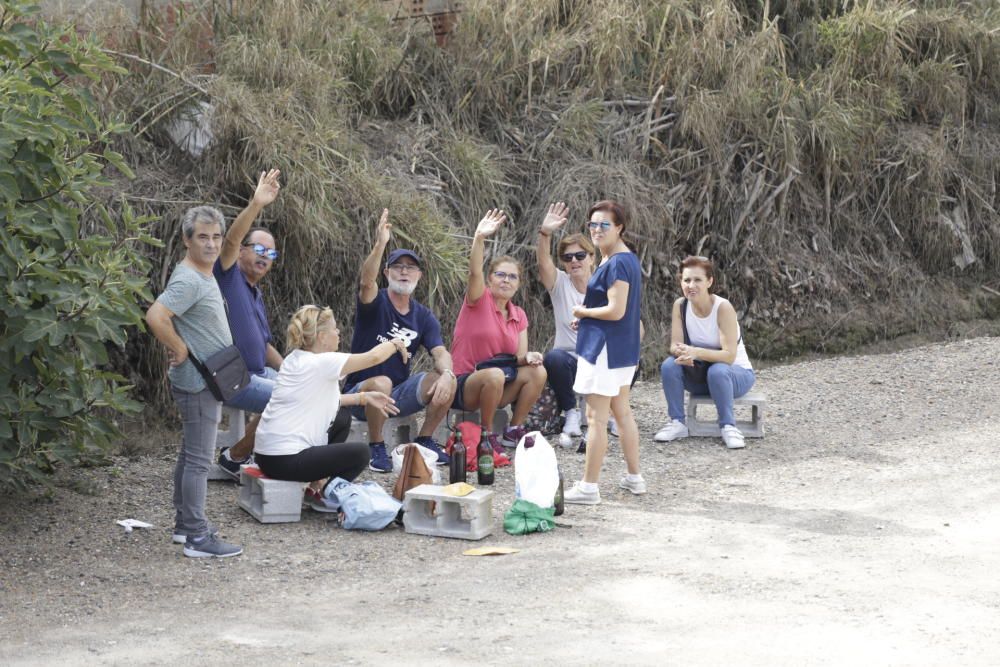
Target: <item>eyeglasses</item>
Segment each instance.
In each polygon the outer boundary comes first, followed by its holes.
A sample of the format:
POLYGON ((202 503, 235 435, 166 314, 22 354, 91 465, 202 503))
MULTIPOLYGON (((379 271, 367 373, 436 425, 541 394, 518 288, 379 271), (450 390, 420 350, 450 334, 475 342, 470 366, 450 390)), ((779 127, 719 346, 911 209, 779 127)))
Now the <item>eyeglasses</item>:
POLYGON ((510 273, 502 271, 496 271, 492 274, 499 280, 508 280, 511 282, 517 282, 519 278, 519 274, 515 273, 510 273))
POLYGON ((387 268, 395 270, 401 273, 406 272, 418 272, 421 270, 419 266, 415 264, 403 263, 396 262, 398 263, 389 264, 387 268))
POLYGON ((607 231, 612 225, 612 223, 607 221, 591 221, 587 223, 590 230, 595 230, 600 229, 603 231, 607 231))
POLYGON ((251 247, 255 254, 261 257, 265 257, 273 261, 279 257, 279 252, 273 248, 268 248, 259 243, 244 243, 243 245, 247 247, 251 247))
POLYGON ((584 251, 578 251, 573 253, 565 253, 560 256, 561 260, 568 263, 575 259, 578 261, 582 261, 590 254, 584 251))

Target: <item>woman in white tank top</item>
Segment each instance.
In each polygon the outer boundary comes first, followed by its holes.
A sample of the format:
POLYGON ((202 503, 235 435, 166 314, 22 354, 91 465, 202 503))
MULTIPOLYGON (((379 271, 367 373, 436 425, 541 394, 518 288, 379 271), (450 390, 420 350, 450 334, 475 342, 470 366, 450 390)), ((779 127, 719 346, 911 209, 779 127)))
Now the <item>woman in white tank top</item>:
POLYGON ((755 376, 744 346, 735 309, 728 300, 710 293, 714 282, 714 265, 707 258, 689 256, 682 261, 679 277, 683 296, 674 302, 672 318, 671 354, 661 366, 661 379, 671 421, 655 434, 654 441, 668 442, 689 436, 685 421, 684 390, 694 395, 710 395, 716 404, 722 436, 727 448, 736 449, 744 447, 744 438, 735 424, 733 401, 748 392, 755 382, 755 376), (702 370, 707 363, 707 373, 701 372, 704 380, 693 378, 702 370))

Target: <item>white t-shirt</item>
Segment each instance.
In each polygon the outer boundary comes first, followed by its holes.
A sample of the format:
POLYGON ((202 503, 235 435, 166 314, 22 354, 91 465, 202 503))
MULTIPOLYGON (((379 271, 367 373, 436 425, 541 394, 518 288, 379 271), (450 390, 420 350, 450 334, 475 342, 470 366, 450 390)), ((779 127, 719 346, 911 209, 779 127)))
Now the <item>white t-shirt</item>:
POLYGON ((339 352, 317 353, 294 349, 282 362, 271 397, 262 415, 256 434, 254 451, 266 455, 292 455, 314 446, 326 445, 328 428, 336 416, 340 402, 340 376, 349 354, 339 352))
POLYGON ((555 331, 554 349, 567 350, 576 353, 577 332, 570 326, 574 319, 573 312, 574 307, 583 304, 585 292, 579 292, 573 284, 571 279, 565 271, 557 270, 556 277, 553 287, 549 292, 554 311, 555 331))

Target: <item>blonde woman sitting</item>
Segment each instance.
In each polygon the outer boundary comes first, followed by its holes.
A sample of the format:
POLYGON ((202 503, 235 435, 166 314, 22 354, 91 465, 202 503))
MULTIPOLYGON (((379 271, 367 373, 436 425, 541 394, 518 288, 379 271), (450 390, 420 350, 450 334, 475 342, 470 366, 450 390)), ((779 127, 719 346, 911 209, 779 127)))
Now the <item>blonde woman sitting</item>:
POLYGON ((310 505, 320 511, 333 511, 323 501, 323 490, 330 479, 340 477, 349 481, 358 476, 369 464, 369 449, 367 443, 328 444, 328 430, 342 402, 346 405, 374 406, 390 417, 398 412, 391 397, 381 392, 371 391, 340 396, 340 379, 350 373, 382 363, 398 352, 406 363, 408 355, 405 341, 399 338, 378 345, 365 353, 351 354, 338 352, 340 334, 331 309, 308 305, 299 309, 292 317, 287 330, 286 341, 289 350, 279 371, 271 398, 262 415, 256 435, 255 458, 260 469, 270 478, 312 483, 307 495, 310 505))

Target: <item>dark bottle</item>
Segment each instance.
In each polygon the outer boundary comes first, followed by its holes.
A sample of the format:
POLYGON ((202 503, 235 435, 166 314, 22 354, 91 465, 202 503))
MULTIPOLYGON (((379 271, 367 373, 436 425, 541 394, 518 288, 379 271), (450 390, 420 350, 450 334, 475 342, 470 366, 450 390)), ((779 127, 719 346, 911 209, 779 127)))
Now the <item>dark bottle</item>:
POLYGON ((558 484, 554 499, 555 516, 561 516, 564 512, 564 478, 560 468, 558 470, 558 484))
POLYGON ((462 441, 462 432, 457 426, 453 432, 454 436, 454 442, 450 456, 449 463, 449 483, 466 482, 467 478, 466 471, 466 449, 462 441))
POLYGON ((489 440, 484 432, 478 445, 477 450, 477 463, 478 465, 477 478, 479 485, 492 485, 494 482, 494 471, 493 450, 489 440))

